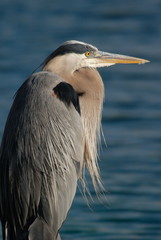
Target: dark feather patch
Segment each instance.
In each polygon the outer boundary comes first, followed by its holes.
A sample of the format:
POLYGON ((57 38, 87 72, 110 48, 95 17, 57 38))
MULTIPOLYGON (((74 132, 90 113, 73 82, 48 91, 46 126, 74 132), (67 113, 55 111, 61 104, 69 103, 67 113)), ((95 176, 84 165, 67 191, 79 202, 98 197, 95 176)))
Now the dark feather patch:
POLYGON ((56 94, 58 98, 62 101, 68 106, 72 103, 79 114, 80 114, 80 110, 79 99, 78 95, 74 89, 71 85, 65 82, 62 82, 60 83, 53 89, 55 94, 56 94))

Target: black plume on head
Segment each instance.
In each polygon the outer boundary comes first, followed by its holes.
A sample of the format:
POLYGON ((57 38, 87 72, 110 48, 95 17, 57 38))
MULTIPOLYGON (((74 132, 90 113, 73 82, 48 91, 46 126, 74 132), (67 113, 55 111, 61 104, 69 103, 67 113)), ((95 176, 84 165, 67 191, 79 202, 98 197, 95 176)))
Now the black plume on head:
POLYGON ((88 51, 90 52, 92 51, 96 51, 96 48, 94 46, 76 41, 68 41, 64 43, 48 56, 43 63, 43 66, 45 66, 49 61, 57 56, 65 55, 66 54, 71 53, 82 54, 88 51))

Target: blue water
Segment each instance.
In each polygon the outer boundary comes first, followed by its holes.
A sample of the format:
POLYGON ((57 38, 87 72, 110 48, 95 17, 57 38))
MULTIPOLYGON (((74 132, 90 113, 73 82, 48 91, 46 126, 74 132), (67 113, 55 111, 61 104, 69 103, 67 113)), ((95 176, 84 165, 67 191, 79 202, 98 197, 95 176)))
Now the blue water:
POLYGON ((7 115, 11 105, 14 93, 25 79, 43 60, 49 54, 65 40, 76 39, 90 43, 102 50, 149 59, 151 63, 143 65, 118 65, 99 70, 104 80, 106 92, 103 115, 103 126, 107 147, 102 141, 102 146, 100 166, 102 178, 105 186, 108 191, 106 195, 107 200, 102 199, 101 204, 91 189, 94 201, 89 208, 78 190, 71 210, 65 223, 62 228, 61 233, 63 239, 69 240, 73 239, 78 240, 126 240, 161 240, 161 234, 161 0, 84 0, 79 1, 53 0, 29 0, 25 1, 19 0, 0 0, 0 137, 2 137, 3 130, 7 115))

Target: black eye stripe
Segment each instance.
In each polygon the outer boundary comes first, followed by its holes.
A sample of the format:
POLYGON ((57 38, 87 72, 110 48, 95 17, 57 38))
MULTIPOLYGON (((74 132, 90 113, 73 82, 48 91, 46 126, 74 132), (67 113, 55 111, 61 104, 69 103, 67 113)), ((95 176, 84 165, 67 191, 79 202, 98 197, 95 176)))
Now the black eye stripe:
POLYGON ((94 48, 90 47, 91 46, 80 44, 66 44, 68 45, 63 45, 59 47, 59 48, 55 50, 55 56, 62 55, 68 53, 73 53, 82 54, 86 52, 87 51, 92 52, 90 51, 94 51, 94 48))
POLYGON ((94 47, 87 45, 77 43, 75 44, 66 44, 62 45, 58 48, 46 58, 47 59, 43 62, 42 66, 43 65, 45 66, 49 61, 55 57, 63 55, 70 53, 82 54, 88 51, 89 52, 93 52, 97 50, 94 47))

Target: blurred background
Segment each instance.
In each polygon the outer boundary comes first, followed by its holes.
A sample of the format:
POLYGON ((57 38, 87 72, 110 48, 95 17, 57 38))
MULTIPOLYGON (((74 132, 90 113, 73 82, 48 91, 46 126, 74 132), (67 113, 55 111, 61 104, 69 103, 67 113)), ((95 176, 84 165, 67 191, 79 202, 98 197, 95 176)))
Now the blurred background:
POLYGON ((93 197, 95 201, 88 207, 80 192, 78 191, 71 210, 61 230, 62 239, 69 240, 73 239, 78 240, 123 240, 127 239, 152 240, 161 240, 161 234, 161 0, 83 0, 79 1, 75 0, 0 0, 0 137, 1 139, 6 119, 15 93, 22 83, 43 60, 48 55, 64 41, 74 39, 87 42, 96 46, 101 50, 148 59, 152 62, 144 65, 116 65, 109 68, 99 70, 104 80, 106 94, 103 113, 103 129, 107 145, 102 141, 100 168, 104 184, 108 191, 106 195, 107 200, 101 203, 94 194, 91 183, 89 183, 93 197))

